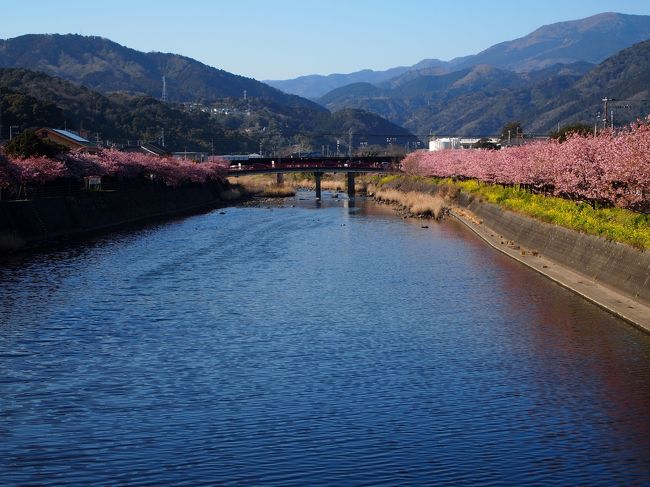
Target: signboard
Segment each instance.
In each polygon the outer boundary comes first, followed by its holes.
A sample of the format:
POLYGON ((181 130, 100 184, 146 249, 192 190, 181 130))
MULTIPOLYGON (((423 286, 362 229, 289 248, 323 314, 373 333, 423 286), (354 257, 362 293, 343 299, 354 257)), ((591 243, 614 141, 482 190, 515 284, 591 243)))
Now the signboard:
POLYGON ((101 188, 101 177, 99 176, 87 176, 86 178, 85 176, 86 189, 93 190, 100 190, 101 188))

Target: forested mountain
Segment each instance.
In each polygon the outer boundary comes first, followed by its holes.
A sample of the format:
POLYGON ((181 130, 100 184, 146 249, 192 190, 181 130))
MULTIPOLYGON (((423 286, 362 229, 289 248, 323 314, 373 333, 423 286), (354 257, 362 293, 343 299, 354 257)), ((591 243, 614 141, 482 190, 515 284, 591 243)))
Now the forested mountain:
POLYGON ((32 34, 0 41, 0 67, 22 68, 41 72, 68 80, 102 93, 117 92, 121 91, 160 98, 162 94, 162 76, 166 79, 168 100, 175 102, 210 102, 225 98, 243 98, 246 90, 246 97, 259 98, 289 106, 308 107, 318 111, 318 106, 306 99, 286 94, 261 82, 208 66, 193 59, 175 54, 154 52, 146 53, 131 49, 104 38, 69 34, 32 34))
POLYGON ((608 103, 608 121, 613 114, 614 124, 621 125, 650 114, 650 41, 645 41, 622 51, 606 60, 583 77, 569 89, 560 93, 558 97, 550 100, 544 111, 529 122, 533 130, 545 131, 559 124, 563 125, 576 122, 595 123, 597 114, 600 121, 603 117, 604 105, 602 99, 606 97, 614 100, 608 103))
POLYGON ((308 75, 288 80, 265 80, 264 82, 287 93, 293 94, 312 99, 318 98, 326 93, 339 87, 354 83, 370 83, 377 84, 391 79, 409 71, 416 69, 437 69, 443 72, 448 71, 444 67, 447 63, 437 60, 425 60, 413 66, 401 66, 382 71, 377 71, 366 69, 357 72, 346 74, 314 75, 308 75))
POLYGON ((543 68, 560 63, 569 64, 582 61, 597 64, 625 48, 650 38, 650 15, 629 15, 609 12, 596 15, 583 19, 556 23, 544 26, 521 38, 497 44, 475 55, 455 59, 450 62, 450 67, 455 70, 480 64, 487 64, 514 71, 530 71, 543 68))
POLYGON ((603 97, 609 98, 607 117, 611 124, 612 113, 615 125, 625 125, 650 113, 650 41, 645 41, 623 50, 596 66, 587 63, 561 64, 530 72, 518 73, 486 65, 442 75, 409 77, 408 73, 379 86, 368 84, 353 84, 335 90, 318 100, 332 110, 351 107, 372 111, 407 128, 423 137, 429 132, 439 135, 457 135, 480 136, 497 134, 507 121, 518 120, 523 124, 525 131, 545 135, 558 126, 579 123, 593 125, 601 122, 604 117, 603 97))
POLYGON ((123 144, 139 140, 160 142, 164 131, 166 146, 171 150, 204 150, 219 153, 259 151, 261 143, 264 152, 273 150, 290 152, 297 146, 303 151, 318 150, 324 145, 335 145, 338 138, 346 149, 350 129, 355 133, 356 147, 363 141, 384 146, 388 144, 386 134, 396 138, 402 144, 415 139, 408 131, 387 121, 376 115, 358 110, 345 110, 333 114, 321 107, 315 111, 309 106, 288 106, 281 103, 252 98, 231 100, 222 103, 223 111, 214 114, 201 105, 189 106, 162 102, 149 96, 128 94, 123 92, 102 94, 59 78, 28 70, 6 68, 0 70, 0 138, 9 136, 9 127, 13 126, 18 130, 39 126, 64 127, 82 132, 91 139, 123 144))
POLYGON ((497 44, 477 54, 446 61, 435 59, 426 59, 412 66, 394 68, 384 71, 363 70, 355 73, 324 76, 318 75, 311 75, 289 80, 272 80, 267 83, 288 93, 298 94, 307 98, 316 99, 335 89, 349 84, 363 82, 379 85, 396 77, 406 75, 412 78, 421 75, 438 75, 486 64, 510 71, 523 72, 538 70, 558 64, 572 64, 578 62, 599 63, 623 49, 650 38, 650 16, 604 13, 583 19, 557 23, 541 27, 533 32, 521 38, 497 44))
POLYGON ((255 148, 256 141, 224 126, 204 113, 187 113, 150 97, 123 94, 104 95, 62 79, 27 70, 6 68, 0 70, 0 107, 2 118, 0 137, 8 137, 10 125, 20 130, 44 126, 71 129, 82 133, 92 140, 109 141, 120 144, 134 143, 138 140, 161 142, 163 129, 167 146, 174 150, 208 150, 213 142, 221 150, 227 152, 249 151, 255 148))
POLYGON ((550 101, 575 84, 593 66, 586 63, 576 63, 572 65, 558 65, 530 73, 517 73, 485 65, 441 75, 419 76, 412 78, 406 75, 380 87, 368 84, 355 84, 337 89, 318 100, 332 110, 353 107, 374 112, 407 128, 423 137, 430 132, 440 135, 458 135, 479 136, 496 134, 506 122, 515 119, 526 121, 533 119, 550 101))

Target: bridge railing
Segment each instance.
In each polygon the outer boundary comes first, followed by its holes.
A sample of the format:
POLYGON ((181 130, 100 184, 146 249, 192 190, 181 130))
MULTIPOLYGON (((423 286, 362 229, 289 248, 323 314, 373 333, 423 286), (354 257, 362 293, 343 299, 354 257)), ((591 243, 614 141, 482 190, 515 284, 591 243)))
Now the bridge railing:
POLYGON ((245 172, 270 170, 280 170, 285 169, 300 170, 302 169, 306 171, 321 169, 350 169, 383 171, 394 170, 394 163, 382 161, 371 162, 367 161, 326 161, 328 160, 310 162, 296 161, 289 160, 280 162, 258 162, 246 161, 246 163, 239 162, 230 166, 229 172, 245 172))

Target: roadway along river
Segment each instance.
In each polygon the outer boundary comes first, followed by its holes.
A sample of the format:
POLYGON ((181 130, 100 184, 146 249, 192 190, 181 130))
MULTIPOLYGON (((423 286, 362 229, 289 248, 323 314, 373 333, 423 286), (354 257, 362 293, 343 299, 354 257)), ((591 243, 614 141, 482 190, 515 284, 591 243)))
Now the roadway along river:
POLYGON ((232 208, 74 244, 0 263, 0 484, 115 485, 216 484, 245 485, 398 485, 454 483, 624 485, 650 483, 650 337, 489 248, 459 224, 401 220, 388 208, 357 199, 357 208, 346 208, 346 202, 329 198, 318 209, 314 199, 295 199, 282 208, 232 208))

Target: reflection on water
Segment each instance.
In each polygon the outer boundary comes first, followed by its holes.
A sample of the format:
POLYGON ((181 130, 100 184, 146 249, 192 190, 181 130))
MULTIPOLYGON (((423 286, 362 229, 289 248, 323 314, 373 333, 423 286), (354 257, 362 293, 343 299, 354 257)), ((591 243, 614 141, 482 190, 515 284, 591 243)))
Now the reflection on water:
POLYGON ((650 338, 576 296, 494 251, 453 220, 440 224, 398 219, 391 209, 357 198, 352 206, 345 198, 316 200, 303 193, 283 207, 233 208, 105 237, 0 263, 0 476, 6 484, 143 484, 356 485, 459 483, 639 484, 650 481, 650 387, 650 338))

